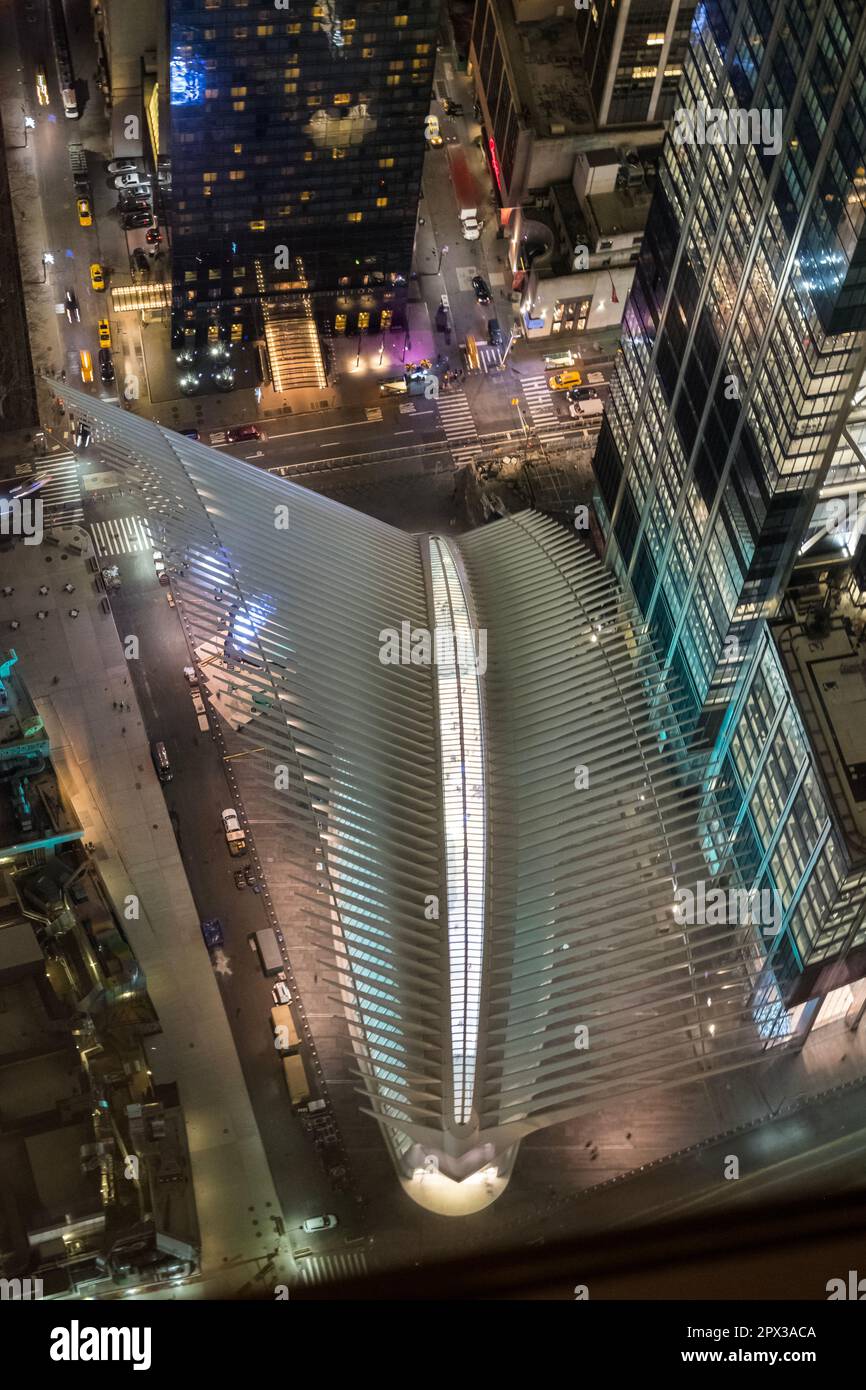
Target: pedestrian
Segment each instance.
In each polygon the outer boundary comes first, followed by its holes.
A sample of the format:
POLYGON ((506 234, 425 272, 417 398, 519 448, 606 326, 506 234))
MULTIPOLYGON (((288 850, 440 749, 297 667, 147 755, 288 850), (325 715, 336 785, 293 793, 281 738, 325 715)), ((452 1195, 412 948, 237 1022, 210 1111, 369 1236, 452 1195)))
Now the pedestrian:
POLYGON ((117 701, 113 701, 113 709, 117 710, 117 701))

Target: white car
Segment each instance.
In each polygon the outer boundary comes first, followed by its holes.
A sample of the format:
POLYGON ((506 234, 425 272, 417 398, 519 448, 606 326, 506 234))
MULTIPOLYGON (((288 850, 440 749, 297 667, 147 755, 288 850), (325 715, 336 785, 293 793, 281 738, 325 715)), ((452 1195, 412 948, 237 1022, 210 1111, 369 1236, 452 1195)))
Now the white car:
POLYGON ((149 181, 147 177, 135 170, 129 170, 116 176, 112 181, 112 186, 117 189, 127 187, 136 187, 149 190, 150 186, 149 181))
POLYGON ((291 994, 286 983, 279 981, 273 986, 272 995, 275 1005, 287 1005, 291 1004, 291 994))
POLYGON ((198 686, 198 680, 195 669, 192 665, 187 665, 183 667, 183 673, 186 680, 190 686, 198 686))
POLYGON ((303 1229, 305 1233, 313 1233, 335 1228, 338 1223, 338 1218, 334 1215, 326 1214, 304 1220, 303 1229))
POLYGON ((428 144, 434 147, 438 147, 443 144, 443 140, 440 131, 438 119, 434 114, 429 114, 425 119, 424 134, 428 144))
POLYGON ((239 818, 234 808, 227 808, 222 811, 222 819, 225 831, 227 835, 240 830, 239 818))
POLYGON ((160 576, 165 573, 165 566, 163 553, 159 550, 153 550, 153 559, 157 576, 160 576))
POLYGON ((138 171, 140 167, 140 162, 136 160, 127 158, 112 161, 107 164, 107 172, 113 175, 118 175, 127 172, 138 171))

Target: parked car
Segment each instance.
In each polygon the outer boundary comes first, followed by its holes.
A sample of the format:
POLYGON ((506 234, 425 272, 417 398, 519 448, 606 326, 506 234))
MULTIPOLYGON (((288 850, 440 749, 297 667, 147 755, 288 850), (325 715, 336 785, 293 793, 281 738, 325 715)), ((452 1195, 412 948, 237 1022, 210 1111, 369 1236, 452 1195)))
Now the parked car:
POLYGON ((138 189, 147 188, 148 192, 150 191, 150 185, 147 176, 134 169, 130 169, 115 176, 111 182, 111 186, 115 188, 134 188, 138 189))
POLYGON ((440 147, 444 143, 440 131, 438 119, 435 115, 430 114, 425 118, 424 131, 424 135, 427 142, 431 147, 440 147))
POLYGON ((103 383, 110 383, 114 381, 115 377, 111 349, 104 347, 99 350, 99 358, 100 376, 103 383))
POLYGON ((91 354, 86 350, 81 349, 79 353, 80 366, 82 382, 90 384, 93 380, 93 368, 91 354))
POLYGON ((139 246, 133 249, 131 260, 135 269, 146 271, 150 271, 150 263, 146 254, 139 246))
POLYGON ((598 393, 592 386, 581 386, 579 387, 573 387, 568 390, 567 397, 570 402, 590 400, 598 397, 598 393))
POLYGON ((85 197, 79 197, 76 201, 77 210, 79 222, 82 227, 90 227, 92 224, 92 212, 89 199, 85 197))
POLYGON ((247 884, 243 870, 239 869, 235 871, 233 877, 236 888, 240 890, 246 890, 247 884))
POLYGON ((305 1233, 314 1233, 326 1230, 332 1229, 338 1225, 338 1218, 334 1215, 330 1214, 326 1214, 304 1220, 303 1229, 305 1233))
POLYGON ((162 240, 162 234, 157 227, 151 227, 146 233, 146 241, 151 244, 159 244, 162 240))
POLYGON ((255 424, 247 424, 237 427, 231 428, 226 431, 226 437, 229 442, 240 442, 250 440, 259 440, 265 438, 261 430, 255 424))
POLYGON ((77 297, 73 290, 66 290, 64 303, 66 316, 69 322, 80 322, 80 311, 77 297))
POLYGON ((103 318, 98 320, 97 328, 100 347, 106 347, 110 348, 111 344, 109 321, 103 318))
POLYGON ((209 950, 224 945, 224 937, 223 928, 220 919, 216 918, 210 918, 201 921, 201 930, 205 943, 209 950))
POLYGON ((491 292, 485 280, 480 276, 475 276, 472 280, 472 286, 477 302, 483 305, 490 303, 491 299, 491 292))
POLYGON ((257 882, 256 873, 251 865, 245 865, 243 869, 245 880, 248 886, 254 886, 257 882))
POLYGON ((136 159, 123 158, 107 163, 106 167, 109 174, 116 175, 128 172, 141 170, 141 161, 136 159))
POLYGON ((176 605, 174 597, 170 590, 169 590, 166 596, 169 608, 174 609, 176 605))
POLYGON ((98 263, 94 263, 90 265, 90 274, 91 286, 94 291, 101 292, 105 290, 105 280, 102 266, 98 263))
POLYGON ((291 1004, 291 994, 287 985, 282 981, 277 981, 273 987, 272 992, 272 997, 276 1005, 287 1005, 291 1004))
POLYGON ((462 104, 454 101, 449 98, 444 98, 442 104, 447 115, 451 117, 458 117, 464 115, 462 104))
POLYGON ((126 214, 121 218, 121 223, 124 230, 134 230, 148 228, 152 226, 154 221, 153 213, 141 211, 132 213, 126 214))
POLYGON ((118 203, 118 210, 122 213, 127 213, 141 211, 150 211, 150 204, 148 200, 131 192, 120 196, 118 203))
POLYGON ((195 669, 192 665, 185 665, 183 668, 183 674, 187 682, 191 686, 198 686, 198 678, 195 669))
POLYGON ((197 441, 200 440, 200 432, 196 429, 192 428, 190 429, 185 429, 179 432, 184 436, 197 441))

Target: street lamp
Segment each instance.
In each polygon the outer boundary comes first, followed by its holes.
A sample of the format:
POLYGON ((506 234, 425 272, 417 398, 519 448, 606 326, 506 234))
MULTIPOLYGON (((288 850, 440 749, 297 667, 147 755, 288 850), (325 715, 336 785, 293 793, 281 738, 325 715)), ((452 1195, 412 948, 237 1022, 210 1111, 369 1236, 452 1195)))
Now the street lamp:
POLYGON ((41 257, 43 270, 43 274, 42 283, 45 283, 47 279, 47 266, 54 265, 54 257, 52 253, 48 252, 43 252, 41 257))
POLYGON ((450 246, 446 244, 440 249, 439 254, 436 273, 437 275, 441 273, 442 261, 444 256, 448 254, 450 246))

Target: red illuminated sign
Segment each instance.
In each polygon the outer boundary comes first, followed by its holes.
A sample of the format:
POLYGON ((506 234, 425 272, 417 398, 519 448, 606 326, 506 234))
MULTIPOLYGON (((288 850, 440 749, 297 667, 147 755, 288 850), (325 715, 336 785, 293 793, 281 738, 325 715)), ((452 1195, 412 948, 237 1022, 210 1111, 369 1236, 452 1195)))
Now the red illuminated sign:
POLYGON ((497 154, 495 141, 493 137, 490 137, 488 143, 492 167, 500 193, 502 193, 502 185, 501 172, 497 154))

